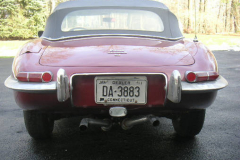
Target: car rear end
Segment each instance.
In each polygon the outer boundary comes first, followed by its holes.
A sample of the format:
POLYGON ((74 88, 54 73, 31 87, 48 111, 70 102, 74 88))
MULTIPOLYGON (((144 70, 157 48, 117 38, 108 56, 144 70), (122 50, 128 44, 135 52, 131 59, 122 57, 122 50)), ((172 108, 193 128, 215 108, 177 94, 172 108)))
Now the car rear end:
POLYGON ((16 57, 13 63, 13 74, 4 82, 7 87, 14 90, 15 99, 17 103, 24 111, 25 124, 30 135, 35 138, 49 138, 53 129, 54 120, 74 116, 83 116, 79 126, 82 131, 91 126, 99 126, 103 130, 108 132, 114 124, 120 124, 123 129, 129 129, 136 125, 148 122, 154 126, 160 125, 158 117, 166 117, 172 119, 175 131, 184 136, 194 136, 200 132, 204 121, 205 109, 210 106, 215 99, 218 90, 223 88, 227 85, 227 81, 219 75, 216 61, 214 55, 201 44, 184 40, 179 28, 176 16, 170 12, 168 8, 160 2, 146 1, 139 3, 132 1, 111 1, 99 0, 94 3, 87 1, 72 1, 60 4, 48 18, 46 28, 41 38, 32 42, 27 43, 16 57))

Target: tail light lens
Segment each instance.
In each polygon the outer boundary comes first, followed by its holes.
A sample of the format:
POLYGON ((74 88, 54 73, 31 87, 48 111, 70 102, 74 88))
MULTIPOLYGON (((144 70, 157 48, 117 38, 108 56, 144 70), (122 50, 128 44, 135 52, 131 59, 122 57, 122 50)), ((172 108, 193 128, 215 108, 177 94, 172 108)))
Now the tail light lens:
POLYGON ((211 81, 216 80, 219 76, 217 72, 193 72, 188 71, 185 73, 185 77, 188 82, 198 82, 207 81, 211 81))
POLYGON ((19 81, 26 82, 48 82, 52 81, 53 75, 51 72, 19 72, 16 77, 19 81))
MULTIPOLYGON (((28 73, 28 81, 31 82, 42 82, 42 78, 41 80, 42 74, 40 73, 28 73)), ((18 77, 18 76, 17 75, 17 77, 18 77)))
POLYGON ((28 73, 22 72, 20 73, 18 73, 17 76, 16 76, 19 81, 23 81, 24 82, 28 81, 28 73))
POLYGON ((50 82, 52 79, 52 74, 50 72, 46 72, 42 74, 42 78, 43 82, 50 82))
POLYGON ((186 75, 186 79, 190 82, 195 82, 197 78, 196 74, 194 72, 190 72, 186 75))
POLYGON ((209 72, 209 80, 216 80, 219 76, 217 72, 209 72))

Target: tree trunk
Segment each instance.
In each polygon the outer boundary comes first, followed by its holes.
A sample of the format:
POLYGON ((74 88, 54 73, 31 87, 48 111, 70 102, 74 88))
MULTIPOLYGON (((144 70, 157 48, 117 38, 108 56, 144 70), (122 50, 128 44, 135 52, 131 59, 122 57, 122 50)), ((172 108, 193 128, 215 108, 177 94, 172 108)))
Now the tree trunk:
POLYGON ((226 4, 225 13, 225 32, 227 32, 227 24, 228 20, 227 22, 228 16, 228 0, 226 0, 226 4))
POLYGON ((220 16, 222 6, 220 2, 219 10, 217 18, 216 27, 216 33, 218 33, 218 24, 220 16))
POLYGON ((191 0, 188 0, 188 20, 187 29, 190 30, 191 28, 191 0))
MULTIPOLYGON (((205 33, 209 32, 207 30, 207 23, 205 18, 203 22, 203 27, 204 33, 205 33)), ((208 6, 207 0, 204 0, 204 12, 205 16, 207 12, 207 4, 208 6)))
POLYGON ((235 33, 238 33, 239 29, 239 20, 240 22, 239 18, 240 20, 239 13, 240 9, 239 9, 238 5, 240 5, 240 1, 239 3, 238 0, 233 0, 232 4, 233 12, 234 30, 235 33))
POLYGON ((231 5, 230 12, 230 19, 229 23, 230 21, 230 26, 229 31, 232 32, 233 32, 234 28, 234 24, 233 26, 234 21, 233 18, 234 20, 233 16, 234 8, 233 0, 231 0, 230 4, 231 2, 230 7, 231 5))
POLYGON ((53 12, 55 8, 55 3, 56 5, 55 0, 51 0, 51 14, 53 12))
POLYGON ((206 12, 207 4, 207 0, 204 0, 204 12, 206 12))

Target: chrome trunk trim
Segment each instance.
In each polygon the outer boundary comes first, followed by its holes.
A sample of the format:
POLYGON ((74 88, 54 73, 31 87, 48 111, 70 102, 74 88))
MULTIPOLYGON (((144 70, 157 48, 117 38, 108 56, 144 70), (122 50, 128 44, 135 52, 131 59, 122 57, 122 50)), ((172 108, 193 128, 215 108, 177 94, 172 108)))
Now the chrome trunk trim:
POLYGON ((185 38, 184 36, 180 37, 172 38, 164 37, 149 35, 133 34, 132 35, 126 34, 89 34, 87 35, 82 35, 72 36, 57 38, 45 37, 41 37, 41 38, 51 41, 58 41, 72 39, 76 38, 80 38, 97 37, 103 37, 108 36, 108 37, 112 36, 111 37, 115 36, 122 37, 136 37, 151 38, 163 40, 175 41, 185 38))

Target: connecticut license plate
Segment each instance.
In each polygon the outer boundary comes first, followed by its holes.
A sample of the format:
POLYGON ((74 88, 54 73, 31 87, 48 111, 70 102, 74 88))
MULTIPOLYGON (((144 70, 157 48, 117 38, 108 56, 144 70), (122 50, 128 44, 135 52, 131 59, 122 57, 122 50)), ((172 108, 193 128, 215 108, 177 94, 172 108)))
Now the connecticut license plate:
POLYGON ((95 100, 97 104, 146 104, 147 94, 147 78, 143 76, 126 76, 108 77, 103 76, 99 77, 95 77, 95 100))

